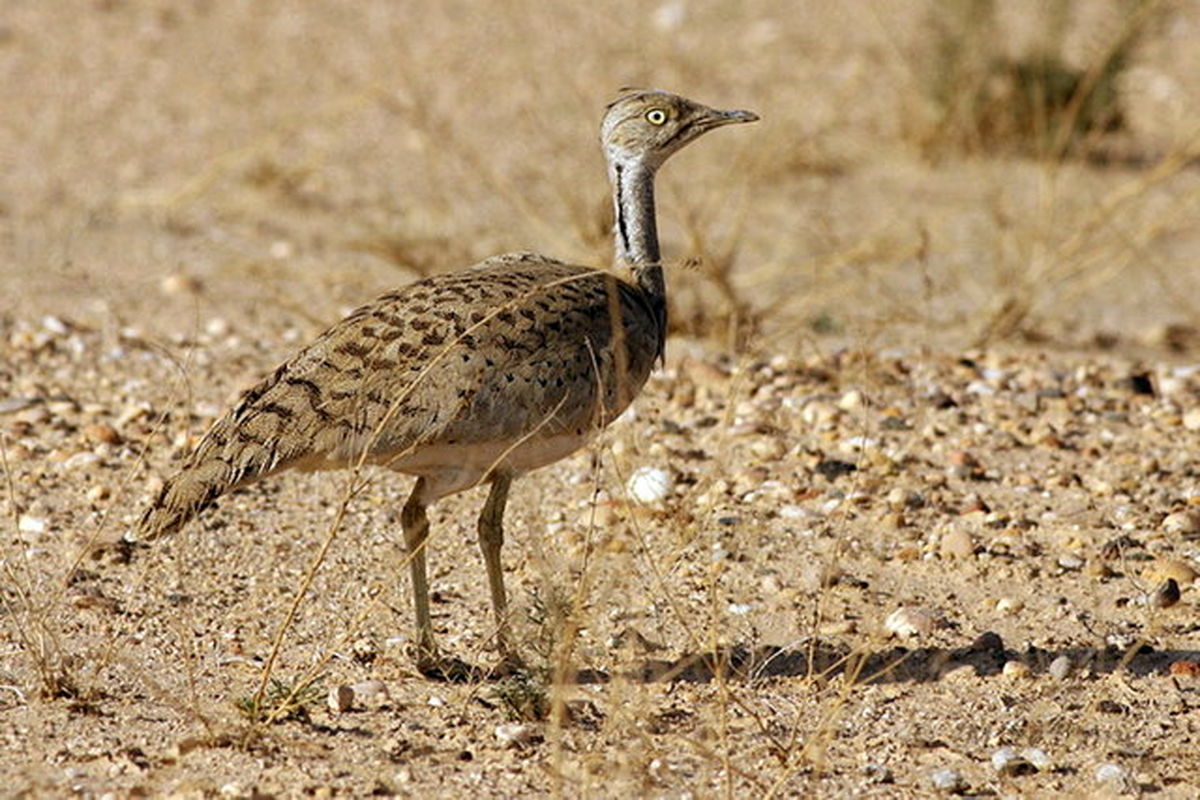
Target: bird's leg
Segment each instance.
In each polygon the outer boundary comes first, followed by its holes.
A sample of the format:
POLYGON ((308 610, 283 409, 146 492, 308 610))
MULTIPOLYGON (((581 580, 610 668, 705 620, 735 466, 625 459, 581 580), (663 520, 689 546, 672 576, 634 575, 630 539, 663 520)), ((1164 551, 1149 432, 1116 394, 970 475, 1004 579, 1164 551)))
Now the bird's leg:
POLYGON ((436 663, 438 659, 437 649, 434 640, 429 601, 429 590, 426 569, 426 544, 429 528, 424 496, 427 481, 422 476, 417 482, 402 511, 401 518, 410 567, 418 638, 417 649, 418 666, 422 669, 436 663))
POLYGON ((489 493, 478 520, 479 540, 485 563, 497 626, 497 643, 502 659, 507 662, 513 657, 511 637, 507 615, 507 601, 500 555, 503 542, 503 518, 512 477, 500 474, 493 479, 489 493))

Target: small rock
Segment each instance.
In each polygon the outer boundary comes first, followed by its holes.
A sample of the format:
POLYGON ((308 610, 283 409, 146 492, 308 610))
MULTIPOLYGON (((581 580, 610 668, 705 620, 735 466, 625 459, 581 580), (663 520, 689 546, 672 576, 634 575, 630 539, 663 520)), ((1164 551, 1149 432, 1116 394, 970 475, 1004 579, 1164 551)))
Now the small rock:
POLYGON ((1095 770, 1095 778, 1096 782, 1120 793, 1131 793, 1138 789, 1129 770, 1118 764, 1109 762, 1101 765, 1095 770))
POLYGON ((1073 663, 1069 657, 1065 655, 1060 655, 1051 662, 1048 668, 1048 673, 1057 680, 1064 680, 1069 677, 1074 667, 1073 663))
POLYGON ((887 494, 886 499, 887 504, 894 510, 902 510, 917 509, 925 506, 925 497, 917 491, 894 488, 887 494))
POLYGON ((1177 604, 1181 597, 1179 585, 1174 578, 1167 578, 1158 585, 1148 598, 1149 604, 1153 607, 1163 609, 1169 608, 1177 604))
POLYGON ((97 453, 88 451, 84 451, 73 454, 60 464, 60 468, 67 471, 87 468, 103 460, 101 455, 97 453))
POLYGON ((1186 411, 1182 418, 1182 425, 1188 430, 1200 430, 1200 408, 1194 408, 1186 411))
POLYGON ((929 780, 934 789, 942 792, 955 794, 965 792, 968 788, 967 782, 957 770, 950 768, 944 768, 935 771, 929 775, 929 780))
POLYGON ((93 504, 108 499, 111 495, 111 490, 108 486, 101 484, 92 486, 87 492, 86 495, 87 500, 93 504))
POLYGON ((861 772, 868 783, 875 784, 888 784, 893 783, 894 777, 890 769, 885 765, 877 763, 867 763, 861 768, 861 772))
POLYGON ((805 405, 801 411, 800 417, 803 422, 811 427, 822 428, 831 427, 836 421, 841 411, 831 403, 820 401, 814 401, 805 405))
POLYGON ((651 505, 661 503, 669 494, 673 487, 673 480, 671 474, 666 470, 660 468, 647 466, 638 468, 629 478, 627 487, 630 495, 636 502, 645 505, 651 505))
POLYGON ((506 747, 519 747, 531 744, 540 739, 540 733, 536 725, 524 723, 504 723, 496 727, 494 732, 496 739, 506 747))
POLYGON ((229 334, 231 327, 228 321, 220 317, 215 317, 208 320, 205 324, 205 332, 210 336, 216 338, 220 338, 229 334))
POLYGON ((1190 538, 1200 535, 1200 514, 1192 510, 1187 510, 1170 513, 1164 518, 1161 527, 1166 533, 1178 534, 1186 538, 1190 538))
POLYGON ((49 526, 48 520, 41 517, 26 515, 21 515, 18 520, 18 530, 23 533, 40 534, 46 532, 49 526))
POLYGON ((1020 613, 1024 608, 1024 603, 1021 599, 1007 596, 997 599, 995 606, 995 610, 1001 614, 1012 615, 1020 613))
POLYGON ((1057 562, 1058 566, 1065 571, 1076 571, 1081 569, 1085 564, 1085 560, 1077 555, 1068 554, 1058 557, 1057 562))
POLYGON ((1008 660, 1004 665, 1002 669, 1002 673, 1006 678, 1015 679, 1024 679, 1029 677, 1030 673, 1030 668, 1025 663, 1018 660, 1008 660))
POLYGON ((1180 660, 1171 663, 1168 669, 1169 674, 1176 676, 1196 677, 1200 677, 1200 662, 1192 660, 1180 660))
POLYGON ((166 295, 197 294, 202 290, 203 286, 201 281, 193 276, 182 273, 174 273, 163 278, 160 284, 160 290, 166 295))
POLYGON ((339 685, 330 689, 327 698, 327 703, 330 710, 335 713, 343 713, 350 710, 353 705, 355 697, 355 690, 350 685, 339 685))
POLYGON ((902 638, 911 638, 931 633, 938 625, 939 621, 937 615, 927 609, 912 607, 901 607, 894 611, 885 619, 884 628, 889 634, 902 638))
POLYGON ((966 559, 974 556, 974 541, 969 531, 962 527, 953 527, 946 531, 941 538, 940 547, 940 553, 943 559, 966 559))
POLYGON ((864 399, 862 393, 858 390, 850 390, 842 395, 837 402, 837 407, 842 410, 848 412, 854 412, 860 410, 864 404, 864 399))
POLYGON ((1036 747, 1024 748, 1019 754, 1038 771, 1046 771, 1052 769, 1054 765, 1053 761, 1045 751, 1036 747))
POLYGON ((991 757, 991 764, 996 771, 1003 775, 1021 775, 1037 771, 1035 767, 1012 747, 1004 746, 994 751, 991 757))
POLYGON ((100 444, 119 445, 123 440, 118 430, 111 425, 104 423, 96 423, 87 426, 82 430, 86 439, 94 443, 100 444))

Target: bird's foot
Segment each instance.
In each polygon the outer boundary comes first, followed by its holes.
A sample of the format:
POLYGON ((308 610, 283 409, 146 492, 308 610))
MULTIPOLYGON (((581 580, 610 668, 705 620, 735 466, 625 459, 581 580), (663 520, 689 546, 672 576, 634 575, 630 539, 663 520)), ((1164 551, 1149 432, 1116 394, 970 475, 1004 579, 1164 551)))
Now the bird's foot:
POLYGON ((494 679, 501 679, 523 674, 529 672, 529 668, 525 661, 518 655, 512 652, 505 652, 498 663, 488 671, 487 677, 494 679))
POLYGON ((477 681, 485 674, 477 667, 455 657, 425 652, 417 658, 417 669, 424 676, 433 680, 450 683, 465 683, 477 681))

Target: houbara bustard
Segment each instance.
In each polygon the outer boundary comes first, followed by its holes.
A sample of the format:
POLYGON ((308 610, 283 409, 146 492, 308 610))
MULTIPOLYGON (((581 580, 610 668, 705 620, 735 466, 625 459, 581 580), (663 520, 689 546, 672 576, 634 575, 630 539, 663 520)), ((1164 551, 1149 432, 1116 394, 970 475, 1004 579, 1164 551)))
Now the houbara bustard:
POLYGON ((665 287, 656 228, 654 180, 657 169, 676 151, 717 127, 759 119, 752 112, 715 110, 669 92, 629 91, 607 107, 599 132, 613 192, 616 267, 628 269, 629 281, 605 269, 573 265, 527 252, 498 255, 465 270, 430 277, 385 294, 348 315, 251 389, 208 432, 139 520, 139 537, 151 539, 176 531, 226 492, 284 469, 319 470, 374 464, 418 477, 401 515, 410 568, 416 618, 418 667, 427 675, 444 675, 451 660, 440 657, 433 634, 426 569, 427 507, 438 499, 488 482, 491 486, 477 523, 496 621, 498 650, 506 661, 512 654, 501 559, 503 513, 513 479, 580 449, 630 404, 663 354, 667 322, 665 287))

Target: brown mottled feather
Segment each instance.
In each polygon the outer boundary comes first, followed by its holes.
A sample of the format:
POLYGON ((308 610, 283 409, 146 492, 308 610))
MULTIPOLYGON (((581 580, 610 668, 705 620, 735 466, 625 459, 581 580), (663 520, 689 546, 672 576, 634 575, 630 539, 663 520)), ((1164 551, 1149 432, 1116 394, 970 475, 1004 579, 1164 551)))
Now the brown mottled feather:
POLYGON ((148 539, 174 532, 227 491, 286 468, 313 469, 336 468, 363 461, 430 478, 434 497, 486 480, 487 470, 478 464, 462 476, 466 448, 513 475, 552 461, 577 448, 627 406, 648 376, 665 334, 656 321, 662 317, 638 288, 605 272, 520 253, 493 257, 468 270, 429 278, 382 296, 352 313, 246 393, 232 410, 212 427, 178 474, 170 479, 139 522, 139 534, 148 539), (613 309, 620 305, 620 351, 613 349, 613 309))

